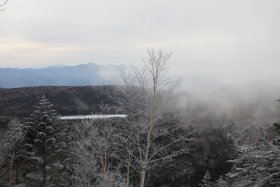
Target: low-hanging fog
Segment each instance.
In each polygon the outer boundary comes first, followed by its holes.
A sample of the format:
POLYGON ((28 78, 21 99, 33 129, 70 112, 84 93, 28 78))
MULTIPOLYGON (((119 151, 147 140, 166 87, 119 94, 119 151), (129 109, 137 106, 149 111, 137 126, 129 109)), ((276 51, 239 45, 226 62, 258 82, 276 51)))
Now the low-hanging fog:
POLYGON ((223 87, 209 88, 202 87, 193 89, 185 87, 178 98, 177 106, 187 120, 191 123, 196 123, 216 125, 221 126, 230 125, 232 122, 241 125, 270 125, 275 122, 280 120, 280 104, 279 100, 280 86, 275 83, 278 81, 272 82, 258 82, 253 82, 249 84, 229 85, 223 87))

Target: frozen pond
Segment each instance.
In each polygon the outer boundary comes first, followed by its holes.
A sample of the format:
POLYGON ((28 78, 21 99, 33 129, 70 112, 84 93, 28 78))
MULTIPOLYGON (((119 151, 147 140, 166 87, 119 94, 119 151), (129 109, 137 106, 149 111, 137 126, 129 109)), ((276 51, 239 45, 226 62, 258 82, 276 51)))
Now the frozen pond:
POLYGON ((63 120, 70 120, 85 119, 101 119, 116 118, 125 118, 128 116, 124 114, 111 114, 107 115, 99 114, 101 115, 96 114, 94 115, 81 115, 65 116, 60 116, 60 119, 63 120))

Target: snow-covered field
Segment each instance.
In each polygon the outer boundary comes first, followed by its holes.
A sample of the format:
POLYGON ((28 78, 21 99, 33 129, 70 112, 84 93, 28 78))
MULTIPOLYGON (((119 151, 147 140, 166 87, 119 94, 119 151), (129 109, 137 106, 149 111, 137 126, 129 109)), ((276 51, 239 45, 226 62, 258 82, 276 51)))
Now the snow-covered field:
POLYGON ((125 118, 128 116, 124 114, 119 114, 103 115, 99 115, 95 114, 97 115, 81 115, 65 116, 60 116, 60 119, 63 120, 69 120, 84 119, 101 119, 116 118, 125 118))

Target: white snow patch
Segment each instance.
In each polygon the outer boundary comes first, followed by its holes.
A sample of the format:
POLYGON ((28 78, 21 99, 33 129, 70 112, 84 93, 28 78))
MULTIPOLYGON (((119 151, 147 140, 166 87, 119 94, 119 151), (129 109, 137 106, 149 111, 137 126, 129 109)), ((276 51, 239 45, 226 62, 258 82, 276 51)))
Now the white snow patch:
POLYGON ((93 115, 81 115, 65 116, 60 116, 59 118, 62 120, 69 120, 84 119, 102 119, 117 118, 125 118, 128 116, 125 114, 116 114, 104 115, 100 115, 97 114, 93 115))

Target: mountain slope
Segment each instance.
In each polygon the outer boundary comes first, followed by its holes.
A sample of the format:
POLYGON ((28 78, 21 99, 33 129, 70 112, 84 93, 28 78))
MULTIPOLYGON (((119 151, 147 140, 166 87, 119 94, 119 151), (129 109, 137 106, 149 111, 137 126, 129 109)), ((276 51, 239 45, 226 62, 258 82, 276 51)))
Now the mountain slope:
POLYGON ((27 68, 23 69, 15 68, 0 68, 0 87, 5 88, 13 88, 35 86, 76 86, 99 85, 104 85, 115 84, 118 76, 116 69, 118 68, 118 66, 108 65, 98 65, 90 63, 91 64, 83 64, 75 66, 53 66, 45 68, 35 69, 27 68))

